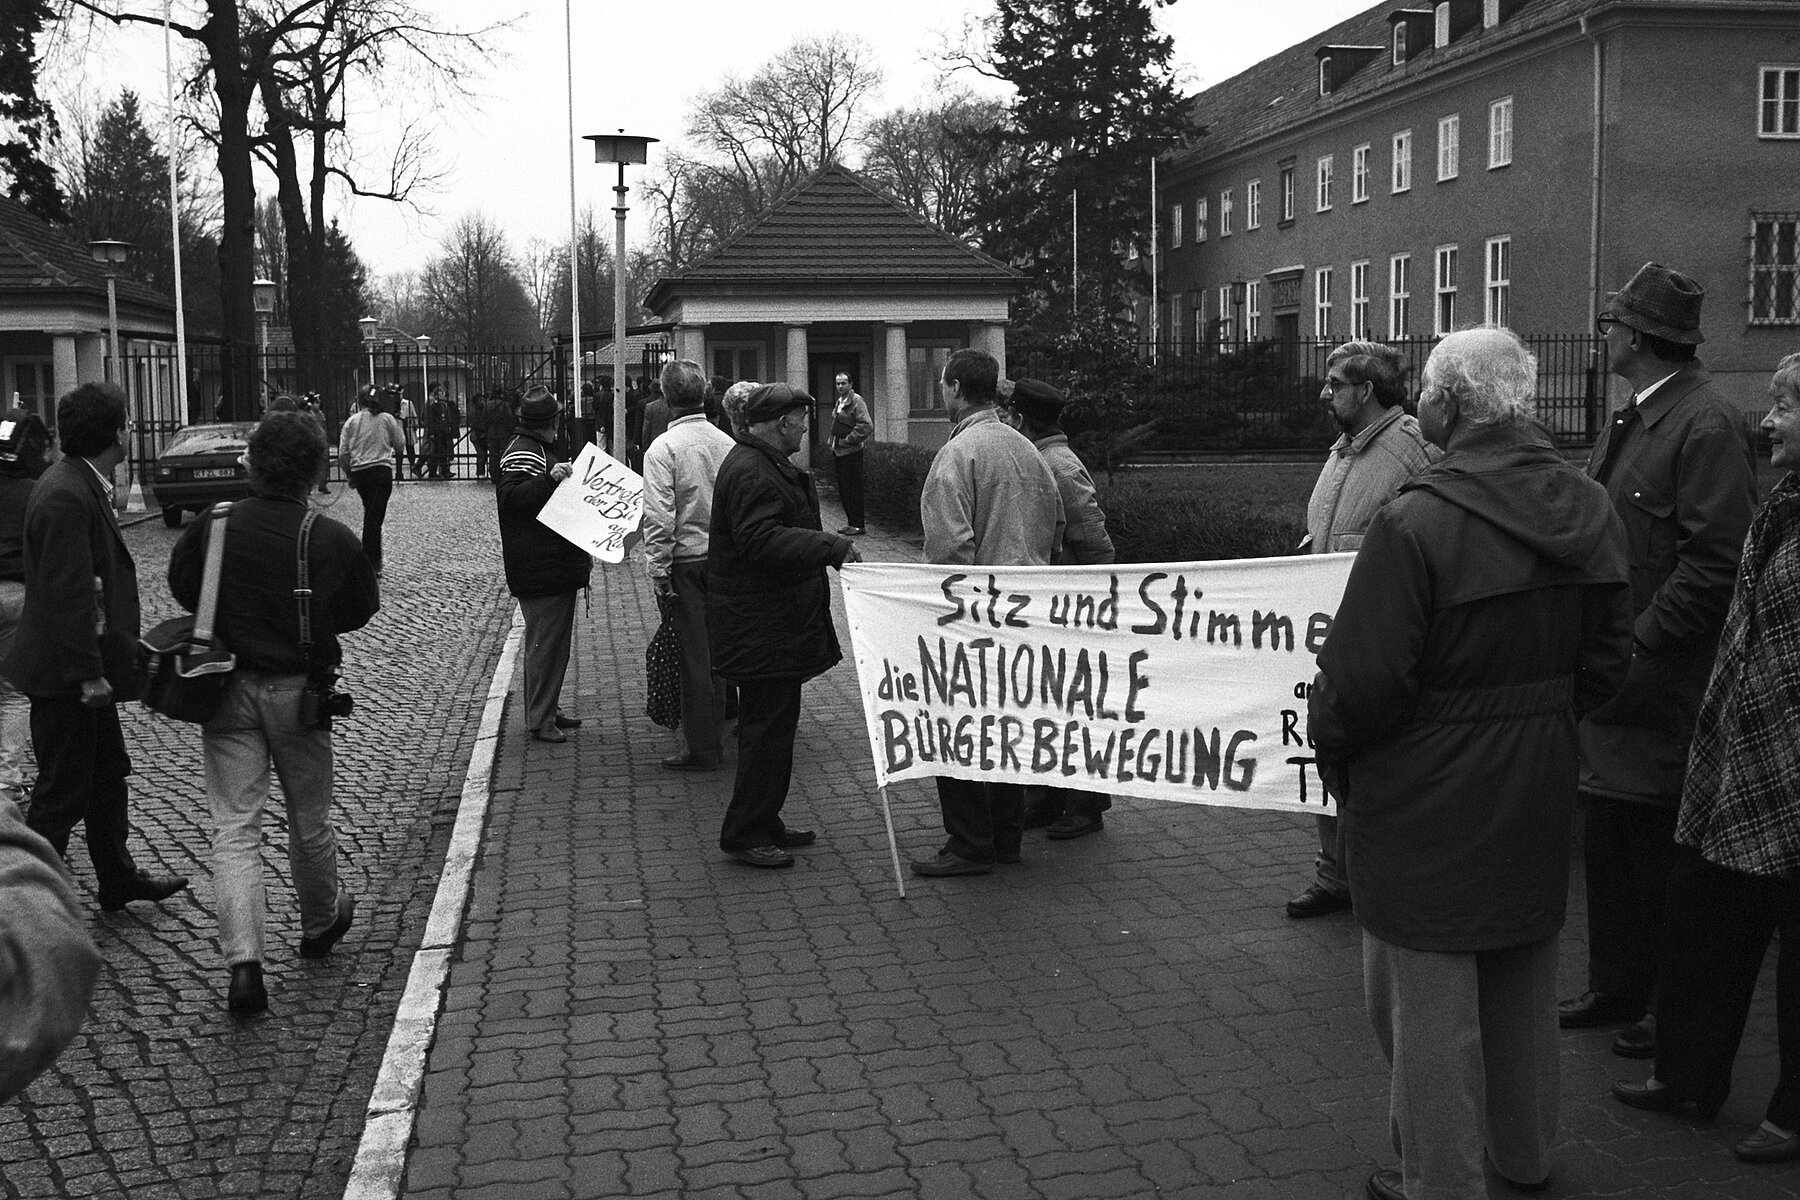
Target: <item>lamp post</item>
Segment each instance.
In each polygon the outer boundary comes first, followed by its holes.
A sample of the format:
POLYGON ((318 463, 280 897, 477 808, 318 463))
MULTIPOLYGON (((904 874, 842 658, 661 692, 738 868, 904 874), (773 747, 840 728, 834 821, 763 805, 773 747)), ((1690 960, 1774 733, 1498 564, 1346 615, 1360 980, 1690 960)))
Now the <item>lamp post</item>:
POLYGON ((105 268, 108 305, 109 354, 106 377, 110 381, 119 369, 118 324, 116 294, 116 281, 119 267, 126 262, 130 252, 134 247, 132 243, 109 239, 99 239, 88 242, 91 257, 105 268))
POLYGON ((370 316, 365 316, 358 321, 368 360, 368 382, 371 386, 375 383, 374 374, 374 356, 375 335, 379 323, 376 317, 370 316))
POLYGON ((613 425, 614 429, 612 453, 619 462, 626 462, 628 445, 625 394, 626 330, 625 237, 628 189, 625 184, 625 166, 629 164, 647 164, 648 145, 659 139, 627 135, 621 130, 614 134, 586 135, 585 139, 594 143, 595 162, 617 164, 617 181, 613 189, 615 193, 615 276, 613 425))
POLYGON ((267 361, 269 328, 275 308, 278 286, 274 281, 264 278, 253 281, 253 305, 258 326, 259 341, 258 372, 262 406, 266 411, 269 391, 267 361))
POLYGON ((427 356, 431 339, 430 335, 418 335, 415 339, 419 347, 421 358, 420 358, 422 394, 422 402, 428 404, 430 391, 429 385, 427 356))

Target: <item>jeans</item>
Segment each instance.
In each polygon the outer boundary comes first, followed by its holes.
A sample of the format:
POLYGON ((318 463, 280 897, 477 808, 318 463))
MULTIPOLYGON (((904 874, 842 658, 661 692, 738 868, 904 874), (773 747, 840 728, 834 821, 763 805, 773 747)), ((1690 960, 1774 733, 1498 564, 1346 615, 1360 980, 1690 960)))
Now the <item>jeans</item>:
POLYGON ((333 775, 332 733, 303 727, 299 721, 300 698, 306 682, 303 675, 278 675, 240 669, 234 673, 220 709, 203 727, 206 784, 214 824, 212 863, 223 959, 228 965, 263 960, 266 909, 261 851, 263 810, 269 798, 271 759, 285 798, 289 836, 289 865, 300 909, 302 936, 316 937, 327 931, 337 918, 340 903, 335 832, 330 822, 333 775))
POLYGON ((382 570, 382 527, 393 488, 394 470, 386 466, 375 466, 356 469, 350 472, 349 483, 357 493, 363 505, 362 545, 365 556, 377 571, 382 570))
MULTIPOLYGON (((29 700, 0 677, 0 798, 20 801, 26 782, 23 763, 24 748, 29 736, 29 700)), ((0 581, 0 663, 10 651, 23 607, 25 588, 23 583, 16 581, 0 581)))

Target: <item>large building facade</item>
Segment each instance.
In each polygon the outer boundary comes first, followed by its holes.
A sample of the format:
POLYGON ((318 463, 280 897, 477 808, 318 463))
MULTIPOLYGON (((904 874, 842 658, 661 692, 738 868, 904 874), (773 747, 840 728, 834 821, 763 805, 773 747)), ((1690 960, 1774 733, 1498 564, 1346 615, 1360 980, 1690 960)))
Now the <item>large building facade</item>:
POLYGON ((1746 410, 1759 406, 1774 361, 1800 348, 1800 11, 1794 0, 1443 0, 1405 5, 1374 7, 1198 95, 1193 104, 1204 134, 1163 162, 1158 192, 1158 334, 1165 342, 1227 344, 1246 339, 1430 338, 1481 323, 1505 324, 1523 334, 1586 334, 1616 288, 1647 260, 1661 261, 1697 277, 1707 290, 1704 360, 1746 410))

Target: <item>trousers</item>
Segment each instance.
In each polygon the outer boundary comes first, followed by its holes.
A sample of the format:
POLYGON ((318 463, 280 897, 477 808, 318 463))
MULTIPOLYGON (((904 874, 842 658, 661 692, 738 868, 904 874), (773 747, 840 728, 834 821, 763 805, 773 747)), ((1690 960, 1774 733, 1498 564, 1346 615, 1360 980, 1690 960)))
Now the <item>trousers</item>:
POLYGON ((865 522, 864 451, 860 450, 834 457, 840 498, 848 525, 861 528, 865 522))
POLYGON ((1025 789, 1023 785, 967 780, 940 775, 936 780, 943 824, 948 837, 946 848, 952 854, 973 862, 992 863, 1001 857, 1016 861, 1020 848, 1024 825, 1025 789))
POLYGON ((361 540, 365 556, 377 571, 381 571, 383 562, 382 528, 393 487, 394 471, 385 465, 351 470, 349 479, 350 486, 356 491, 363 506, 363 518, 361 540))
POLYGON ((720 848, 729 851, 780 844, 785 828, 780 815, 790 788, 794 745, 800 713, 802 681, 798 678, 739 680, 738 762, 732 795, 721 825, 720 848))
POLYGON ((577 593, 573 591, 546 596, 517 598, 524 620, 523 687, 526 725, 528 729, 541 729, 553 720, 559 709, 560 693, 566 674, 570 651, 573 621, 577 593))
POLYGON ((676 593, 672 614, 682 662, 682 727, 690 756, 716 763, 722 756, 721 738, 726 704, 725 682, 713 673, 706 616, 708 592, 705 558, 674 561, 670 577, 676 593))
POLYGON ((100 885, 122 883, 138 870, 129 851, 128 784, 131 767, 116 706, 89 708, 76 697, 30 697, 30 731, 39 771, 27 824, 66 859, 69 839, 76 824, 84 825, 89 854, 100 885))
MULTIPOLYGON (((24 774, 24 749, 29 737, 30 700, 4 679, 0 677, 0 799, 22 800, 27 781, 24 774)), ((10 651, 23 607, 25 591, 24 583, 12 580, 0 581, 0 662, 10 651)))
POLYGON ((1644 804, 1583 792, 1585 881, 1589 938, 1589 987, 1596 992, 1626 996, 1654 1008, 1657 951, 1674 848, 1676 806, 1644 804))

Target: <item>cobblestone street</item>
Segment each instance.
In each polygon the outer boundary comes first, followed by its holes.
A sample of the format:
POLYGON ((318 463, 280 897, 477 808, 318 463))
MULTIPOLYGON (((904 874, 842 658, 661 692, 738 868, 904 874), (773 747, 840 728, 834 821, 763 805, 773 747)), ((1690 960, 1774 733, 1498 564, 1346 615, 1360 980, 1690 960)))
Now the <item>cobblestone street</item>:
MULTIPOLYGON (((1023 863, 982 879, 909 880, 898 896, 849 661, 807 686, 787 820, 821 834, 792 871, 754 872, 715 849, 730 774, 674 775, 657 766, 681 741, 644 718, 643 653, 654 611, 639 565, 596 568, 590 608, 580 609, 565 708, 587 719, 563 746, 531 742, 508 705, 467 913, 451 962, 397 1193, 413 1200, 968 1198, 1172 1197, 1265 1200, 1359 1197, 1372 1168, 1389 1164, 1385 1071, 1362 1008, 1359 930, 1348 915, 1292 922, 1281 909, 1310 871, 1314 830, 1285 814, 1118 800, 1101 835, 1059 844, 1028 834, 1023 863)), ((226 1017, 207 872, 198 733, 128 707, 141 861, 194 877, 190 896, 94 918, 107 966, 88 1031, 22 1101, 0 1110, 4 1197, 338 1197, 349 1181, 371 1091, 435 888, 490 678, 511 622, 486 484, 405 485, 390 510, 383 613, 346 643, 357 715, 340 727, 338 813, 358 925, 329 960, 300 962, 281 841, 271 847, 270 1016, 239 1022, 226 1017)), ((1800 1195, 1794 1168, 1745 1166, 1728 1149, 1758 1119, 1774 1078, 1773 1013, 1766 976, 1731 1098, 1714 1127, 1623 1109, 1605 1095, 1610 1081, 1649 1073, 1608 1053, 1612 1030, 1564 1034, 1562 1134, 1549 1197, 1770 1198, 1800 1195)), ((941 839, 934 791, 912 782, 892 790, 902 857, 929 853, 941 839)), ((173 533, 150 521, 128 530, 147 596, 157 596, 173 533)), ((1561 995, 1582 991, 1585 957, 1578 878, 1563 946, 1561 995)), ((862 543, 869 559, 916 559, 909 543, 875 535, 862 543)), ((333 516, 358 529, 357 501, 338 486, 333 516)), ((91 872, 79 848, 75 871, 91 897, 91 872)))

